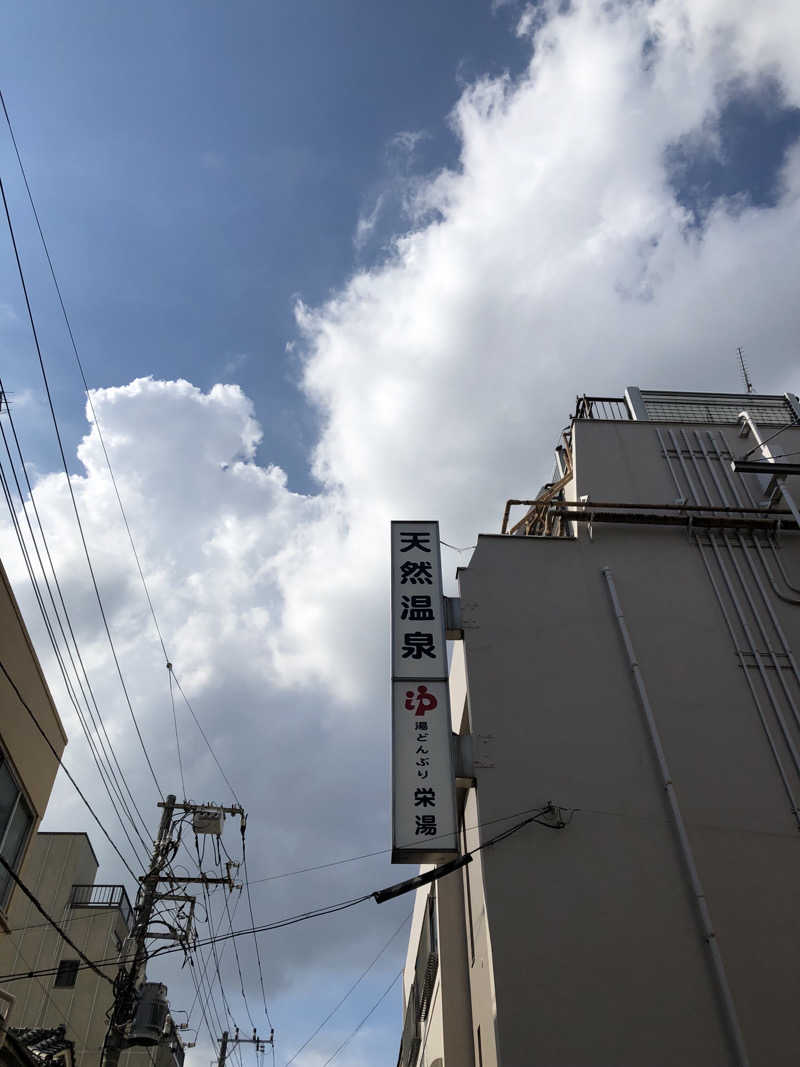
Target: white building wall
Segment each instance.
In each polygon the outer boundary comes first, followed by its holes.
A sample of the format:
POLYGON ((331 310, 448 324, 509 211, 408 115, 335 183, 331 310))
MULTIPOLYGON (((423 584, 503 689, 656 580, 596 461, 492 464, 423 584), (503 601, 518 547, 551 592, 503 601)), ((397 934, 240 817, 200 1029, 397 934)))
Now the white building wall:
MULTIPOLYGON (((761 562, 752 534, 733 531, 695 534, 684 527, 580 523, 576 540, 483 535, 468 567, 459 572, 464 641, 453 657, 451 691, 464 687, 461 663, 465 664, 468 722, 462 727, 459 701, 453 697, 454 728, 473 733, 475 786, 463 796, 463 846, 470 850, 536 807, 552 801, 566 812, 569 826, 556 832, 532 825, 477 856, 455 879, 461 880, 469 1013, 475 1065, 485 1067, 724 1067, 743 1062, 735 1051, 683 857, 679 849, 630 664, 611 605, 604 570, 613 573, 699 872, 750 1067, 790 1067, 800 1046, 797 892, 800 879, 796 801, 800 793, 800 677, 800 533, 783 532, 761 562)), ((731 475, 728 452, 739 456, 749 447, 731 426, 671 427, 648 423, 586 421, 573 424, 575 478, 567 499, 642 504, 687 503, 748 506, 761 495, 753 478, 731 475)), ((783 432, 781 452, 800 452, 800 426, 783 432)), ((462 1063, 450 1050, 444 1027, 443 1063, 462 1063)), ((444 970, 440 995, 447 1004, 448 972, 444 970)), ((449 937, 439 920, 443 955, 449 937)))

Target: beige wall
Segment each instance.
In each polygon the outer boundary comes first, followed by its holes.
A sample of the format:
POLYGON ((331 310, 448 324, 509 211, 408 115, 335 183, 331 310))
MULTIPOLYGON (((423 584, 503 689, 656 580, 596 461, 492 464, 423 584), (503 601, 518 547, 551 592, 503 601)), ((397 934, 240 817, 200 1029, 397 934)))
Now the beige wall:
MULTIPOLYGON (((58 767, 58 760, 49 745, 61 758, 67 739, 4 569, 0 562, 0 659, 32 711, 47 740, 42 735, 4 675, 0 671, 0 745, 34 813, 34 828, 41 819, 48 801, 58 767)), ((10 899, 12 903, 19 890, 14 890, 10 899)), ((0 930, 4 918, 0 913, 0 930)))
MULTIPOLYGON (((119 908, 70 907, 73 886, 93 884, 97 870, 97 861, 87 836, 82 833, 38 833, 31 845, 22 876, 45 908, 59 923, 86 956, 92 960, 116 959, 118 947, 129 933, 119 908)), ((106 1012, 111 1003, 111 986, 88 968, 79 971, 74 988, 55 987, 53 976, 16 982, 9 987, 17 998, 10 1023, 15 1026, 53 1027, 65 1022, 68 1037, 75 1041, 76 1067, 99 1067, 101 1050, 107 1026, 106 1012)), ((77 958, 76 954, 42 918, 27 898, 19 895, 12 901, 9 912, 10 933, 0 941, 0 974, 57 966, 60 960, 77 958)), ((146 1050, 138 1049, 123 1054, 123 1064, 142 1067, 150 1063, 146 1050)), ((116 963, 101 968, 112 980, 116 972, 116 963)))

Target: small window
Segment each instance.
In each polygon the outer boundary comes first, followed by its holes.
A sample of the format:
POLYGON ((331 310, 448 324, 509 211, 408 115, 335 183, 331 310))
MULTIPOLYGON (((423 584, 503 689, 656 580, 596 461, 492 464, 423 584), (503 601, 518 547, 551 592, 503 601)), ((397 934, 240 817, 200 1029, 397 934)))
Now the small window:
POLYGON ((66 959, 59 962, 58 969, 54 982, 54 987, 74 987, 78 973, 79 963, 77 959, 66 959))

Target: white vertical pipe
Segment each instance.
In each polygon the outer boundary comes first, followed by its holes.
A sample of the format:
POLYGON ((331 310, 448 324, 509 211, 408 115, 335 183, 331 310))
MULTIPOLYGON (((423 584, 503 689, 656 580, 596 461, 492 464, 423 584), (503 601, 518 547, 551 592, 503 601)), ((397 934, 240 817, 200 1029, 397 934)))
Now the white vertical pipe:
MULTIPOLYGON (((727 571, 724 566, 717 541, 709 531, 709 541, 722 577, 737 614, 738 618, 766 692, 771 704, 796 770, 800 775, 800 753, 789 730, 761 659, 758 648, 747 623, 745 615, 727 571)), ((742 590, 765 642, 768 647, 768 639, 764 632, 763 627, 729 542, 726 537, 724 541, 731 562, 738 575, 742 590)), ((701 503, 672 430, 668 430, 690 492, 691 498, 697 504, 701 503)), ((777 671, 781 670, 773 653, 773 664, 777 671)))
POLYGON ((618 596, 610 568, 604 567, 603 572, 617 624, 625 649, 656 758, 663 787, 665 791, 674 828, 696 906, 704 941, 709 951, 711 965, 726 1027, 738 1067, 749 1067, 749 1059, 722 957, 716 938, 708 905, 676 794, 673 781, 647 691, 618 596))
MULTIPOLYGON (((800 593, 800 588, 793 584, 786 571, 775 544, 773 537, 768 537, 767 542, 786 586, 793 592, 800 593)), ((733 455, 720 431, 719 435, 722 447, 717 443, 710 432, 708 432, 709 439, 721 460, 725 458, 729 461, 734 459, 733 455), (723 457, 723 449, 725 454, 723 457)), ((738 484, 742 486, 752 507, 757 507, 758 505, 749 487, 746 474, 739 477, 738 484)), ((722 463, 730 483, 732 478, 728 464, 722 463)), ((783 597, 787 602, 799 603, 788 598, 783 597)))

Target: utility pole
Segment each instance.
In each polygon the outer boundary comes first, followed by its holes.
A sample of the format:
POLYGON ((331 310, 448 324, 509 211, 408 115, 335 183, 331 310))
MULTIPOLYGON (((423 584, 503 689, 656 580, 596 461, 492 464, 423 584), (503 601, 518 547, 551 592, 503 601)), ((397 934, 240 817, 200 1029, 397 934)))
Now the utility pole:
POLYGON ((228 1040, 228 1031, 224 1031, 222 1035, 218 1060, 218 1067, 224 1067, 227 1050, 228 1040))
MULTIPOLYGON (((144 1025, 149 1032, 142 1036, 137 1018, 133 1033, 129 1033, 129 1026, 134 1019, 140 998, 147 994, 146 969, 149 939, 167 939, 179 941, 188 950, 193 923, 195 898, 175 891, 177 886, 187 884, 224 885, 231 891, 235 886, 231 870, 239 865, 228 860, 225 877, 211 877, 200 871, 199 877, 177 875, 168 868, 179 846, 180 836, 173 841, 173 820, 176 809, 192 816, 194 833, 221 836, 225 814, 239 815, 243 826, 247 816, 242 808, 207 804, 177 803, 175 795, 171 794, 163 801, 159 802, 162 812, 158 833, 147 873, 140 878, 131 932, 125 944, 125 958, 121 964, 114 983, 114 1001, 101 1059, 101 1067, 118 1067, 121 1052, 132 1046, 153 1044, 159 1041, 158 1026, 153 1031, 153 1018, 144 1025), (184 931, 169 926, 169 933, 151 931, 154 908, 159 901, 188 904, 189 908, 184 931), (169 890, 159 893, 159 886, 165 882, 169 890), (125 964, 131 949, 133 953, 130 965, 125 964)), ((168 1014, 165 986, 150 982, 160 1003, 165 1022, 168 1014)), ((263 1045, 268 1042, 257 1039, 255 1031, 250 1042, 263 1045)), ((224 1036, 224 1050, 227 1050, 228 1038, 227 1032, 224 1036)), ((241 1041, 237 1030, 234 1040, 241 1041)))
POLYGON ((159 806, 163 809, 157 837, 148 871, 141 881, 134 913, 134 922, 130 937, 134 947, 133 962, 128 970, 123 962, 118 973, 114 988, 115 1002, 103 1050, 102 1067, 117 1067, 121 1053, 126 1047, 124 1031, 135 1010, 136 989, 143 975, 147 959, 147 934, 157 896, 160 872, 170 858, 172 820, 177 796, 171 794, 159 806))
MULTIPOLYGON (((238 1027, 235 1032, 234 1036, 231 1040, 234 1045, 247 1044, 251 1044, 255 1045, 257 1051, 264 1052, 266 1044, 273 1045, 274 1041, 274 1029, 271 1029, 269 1038, 262 1038, 257 1035, 257 1029, 253 1030, 252 1037, 246 1038, 239 1037, 238 1027)), ((229 1041, 229 1035, 228 1031, 224 1031, 221 1038, 217 1067, 224 1067, 229 1041)))

